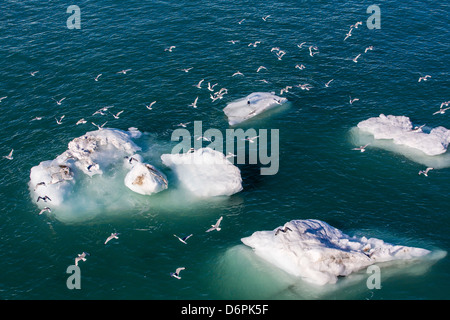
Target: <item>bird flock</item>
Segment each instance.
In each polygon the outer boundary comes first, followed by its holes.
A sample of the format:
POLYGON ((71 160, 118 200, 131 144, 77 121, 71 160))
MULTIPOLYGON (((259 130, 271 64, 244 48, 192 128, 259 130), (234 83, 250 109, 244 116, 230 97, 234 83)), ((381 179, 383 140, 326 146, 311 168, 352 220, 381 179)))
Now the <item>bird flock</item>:
MULTIPOLYGON (((223 99, 226 94, 228 94, 228 89, 224 87, 217 89, 218 83, 201 78, 191 85, 199 90, 208 89, 211 103, 223 99)), ((310 43, 305 41, 295 45, 297 53, 305 51, 305 61, 309 57, 315 59, 320 55, 320 48, 314 43, 310 43)), ((294 83, 296 84, 286 85, 279 89, 279 95, 289 94, 295 87, 303 91, 309 91, 315 88, 309 83, 294 83)), ((126 110, 121 110, 113 113, 109 110, 115 106, 104 106, 92 113, 92 116, 112 116, 113 119, 119 119, 126 110)), ((282 49, 277 46, 268 46, 271 47, 268 51, 278 61, 284 62, 289 55, 290 48, 282 49)), ((100 122, 96 121, 89 121, 84 118, 82 118, 73 123, 77 126, 90 123, 99 130, 102 130, 109 120, 100 122)), ((364 51, 349 59, 355 63, 360 63, 365 55, 374 50, 374 46, 370 45, 365 47, 364 51)), ((353 37, 356 29, 363 24, 359 21, 349 27, 350 28, 342 41, 349 41, 353 37)), ((91 253, 83 252, 76 256, 74 260, 77 267, 80 261, 86 262, 91 253)), ((259 48, 265 45, 264 40, 255 40, 245 46, 251 50, 254 48, 259 48)), ((303 61, 295 63, 293 68, 301 72, 308 69, 308 62, 303 61)), ((60 107, 69 101, 71 97, 53 97, 52 100, 60 107)), ((433 115, 444 114, 450 107, 448 107, 450 101, 441 103, 439 110, 433 113, 433 115)), ((220 227, 223 217, 221 217, 205 232, 220 231, 220 227)), ((169 273, 172 278, 181 279, 181 271, 185 271, 185 267, 177 267, 175 271, 169 273)), ((193 234, 186 235, 181 237, 174 234, 174 237, 184 244, 187 245, 193 234)), ((105 246, 111 241, 118 240, 119 233, 113 231, 104 242, 105 246)), ((187 106, 195 109, 199 108, 199 96, 196 96, 187 106)), ((179 49, 180 45, 172 45, 164 48, 165 53, 170 54, 179 49)), ((62 114, 54 118, 57 125, 63 125, 66 120, 66 115, 62 114)), ((245 74, 238 69, 228 75, 232 78, 245 77, 245 74)), ((97 73, 91 80, 95 82, 101 82, 105 73, 97 73)), ((328 88, 332 87, 332 83, 340 80, 332 78, 323 84, 323 88, 328 88)), ((129 68, 117 71, 116 75, 128 75, 133 69, 129 68)), ((425 82, 431 80, 431 75, 419 76, 418 83, 425 82)), ((260 65, 255 71, 258 73, 262 73, 270 71, 266 66, 260 65)), ((146 109, 151 111, 157 102, 156 100, 144 105, 146 109)), ((9 160, 14 160, 13 154, 14 149, 11 149, 9 153, 2 158, 9 160)), ((232 39, 226 41, 232 45, 239 45, 243 40, 232 39)), ((184 73, 190 73, 195 67, 189 67, 177 69, 184 73)), ((52 201, 48 196, 40 197, 37 198, 36 202, 42 201, 45 202, 52 201)), ((429 171, 434 168, 428 168, 425 170, 421 170, 418 175, 428 176, 429 171)), ((287 227, 277 229, 276 234, 292 231, 287 227)), ((362 152, 366 152, 367 144, 353 149, 362 152)), ((360 99, 349 96, 349 103, 351 106, 360 99)), ((47 212, 51 213, 50 207, 45 207, 39 211, 39 215, 47 212)), ((31 77, 39 77, 39 70, 29 72, 31 77)), ((269 22, 271 15, 265 15, 260 18, 265 22, 269 22)), ((30 121, 41 121, 45 116, 35 116, 30 121)), ((177 126, 185 127, 192 122, 177 123, 177 126)), ((246 138, 252 144, 258 136, 246 138)), ((9 96, 0 97, 0 103, 4 103, 9 96)), ((246 19, 242 19, 237 22, 240 26, 245 23, 246 19)), ((259 79, 257 80, 269 84, 270 82, 265 79, 259 79)), ((228 158, 236 155, 227 155, 228 158)), ((35 188, 39 188, 38 184, 35 188)))

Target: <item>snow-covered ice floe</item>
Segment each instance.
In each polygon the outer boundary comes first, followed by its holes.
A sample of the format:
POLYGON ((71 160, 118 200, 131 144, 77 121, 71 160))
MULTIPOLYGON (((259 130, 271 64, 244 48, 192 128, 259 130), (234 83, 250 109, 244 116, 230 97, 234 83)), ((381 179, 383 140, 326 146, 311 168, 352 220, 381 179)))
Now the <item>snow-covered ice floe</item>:
POLYGON ((89 132, 80 137, 74 139, 68 143, 68 149, 53 160, 43 161, 38 165, 31 168, 29 186, 32 198, 41 208, 47 206, 52 209, 61 206, 66 201, 75 196, 80 197, 72 205, 90 201, 86 199, 80 199, 81 195, 86 196, 87 190, 91 192, 91 198, 102 193, 102 189, 108 188, 111 190, 103 190, 105 195, 112 190, 117 190, 121 186, 113 185, 112 181, 117 174, 129 171, 122 183, 137 193, 146 194, 156 193, 167 188, 167 181, 164 175, 156 170, 152 165, 141 163, 143 158, 135 154, 142 149, 132 141, 142 134, 135 128, 131 128, 127 131, 116 129, 105 128, 100 130, 89 132), (86 190, 75 190, 78 183, 82 185, 86 190), (103 177, 106 172, 106 177, 97 180, 98 175, 103 177))
POLYGON ((181 183, 183 187, 199 197, 229 196, 242 190, 242 180, 240 170, 227 159, 223 153, 209 148, 202 148, 191 152, 180 154, 163 154, 161 157, 163 164, 171 168, 175 173, 178 179, 181 183))
POLYGON ((229 125, 235 125, 245 121, 258 115, 268 110, 276 107, 287 102, 287 98, 278 97, 272 93, 264 92, 256 92, 251 94, 246 97, 239 99, 229 103, 223 110, 228 119, 229 125))
POLYGON ((450 140, 450 130, 449 130, 442 126, 431 128, 424 126, 422 127, 423 124, 413 125, 409 117, 403 116, 386 115, 382 114, 378 117, 373 117, 358 123, 357 127, 361 130, 369 133, 373 135, 374 139, 378 140, 382 139, 391 140, 398 145, 402 145, 422 151, 425 154, 429 156, 434 156, 444 154, 447 150, 450 140))
POLYGON ((380 239, 372 238, 349 236, 339 230, 320 220, 309 219, 305 220, 293 220, 272 231, 257 231, 250 236, 240 239, 244 244, 252 248, 256 254, 289 274, 300 277, 309 282, 320 285, 324 285, 328 283, 336 283, 339 276, 347 276, 372 264, 398 260, 413 259, 427 256, 431 251, 420 248, 389 244, 380 239))

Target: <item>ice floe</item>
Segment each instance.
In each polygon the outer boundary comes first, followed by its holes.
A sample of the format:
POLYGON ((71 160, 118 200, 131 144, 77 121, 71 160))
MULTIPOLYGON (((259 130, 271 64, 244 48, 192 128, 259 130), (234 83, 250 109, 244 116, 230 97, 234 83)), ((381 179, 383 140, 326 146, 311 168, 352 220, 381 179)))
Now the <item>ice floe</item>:
POLYGON ((432 251, 420 248, 389 244, 380 239, 350 236, 320 220, 308 219, 306 220, 293 220, 271 231, 257 231, 250 236, 240 239, 244 244, 252 248, 256 254, 289 274, 300 277, 309 282, 320 285, 331 283, 336 283, 339 276, 347 276, 352 273, 367 267, 373 264, 397 260, 408 260, 423 257, 432 251))
POLYGON ((256 92, 251 94, 246 97, 239 99, 229 103, 223 110, 228 119, 229 125, 235 125, 245 121, 254 117, 268 110, 278 106, 287 102, 287 98, 278 97, 272 93, 264 92, 256 92))
POLYGON ((161 157, 163 164, 171 168, 175 173, 182 186, 194 194, 199 197, 229 196, 242 190, 242 180, 240 170, 227 159, 223 153, 209 148, 202 148, 188 153, 164 154, 161 157))
POLYGON ((444 154, 447 150, 450 140, 450 130, 449 130, 442 126, 431 128, 421 125, 413 125, 412 121, 407 116, 398 116, 381 114, 380 116, 367 119, 358 123, 357 127, 361 130, 369 133, 373 135, 374 139, 379 140, 391 140, 398 145, 402 145, 422 151, 425 154, 429 156, 434 156, 444 154))

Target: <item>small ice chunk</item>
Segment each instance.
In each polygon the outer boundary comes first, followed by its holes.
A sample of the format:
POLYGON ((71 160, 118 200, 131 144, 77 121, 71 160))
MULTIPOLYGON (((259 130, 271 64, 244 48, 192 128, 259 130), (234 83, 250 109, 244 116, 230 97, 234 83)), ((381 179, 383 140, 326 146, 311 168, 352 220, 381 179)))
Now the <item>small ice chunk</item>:
POLYGON ((412 259, 426 255, 431 252, 425 249, 389 244, 380 239, 363 237, 359 238, 346 235, 339 230, 320 220, 308 219, 306 220, 293 220, 272 231, 258 231, 247 237, 240 239, 244 244, 252 248, 257 255, 292 275, 299 276, 312 283, 323 285, 329 283, 336 283, 339 276, 346 276, 370 265, 376 263, 402 259, 412 259))
POLYGON ((202 148, 191 152, 180 154, 162 154, 161 159, 164 164, 174 170, 175 173, 183 186, 194 194, 199 197, 229 196, 242 190, 242 180, 239 168, 235 166, 226 158, 224 154, 210 148, 202 148))
POLYGON ((247 96, 247 97, 236 100, 228 104, 223 110, 227 117, 230 125, 238 124, 262 113, 267 110, 271 109, 284 103, 288 101, 286 98, 279 97, 271 93, 265 92, 256 92, 247 96))
POLYGON ((137 193, 145 195, 150 195, 161 191, 168 188, 168 184, 167 179, 165 175, 158 171, 154 166, 139 162, 133 165, 132 168, 125 177, 124 182, 127 187, 131 190, 137 193))

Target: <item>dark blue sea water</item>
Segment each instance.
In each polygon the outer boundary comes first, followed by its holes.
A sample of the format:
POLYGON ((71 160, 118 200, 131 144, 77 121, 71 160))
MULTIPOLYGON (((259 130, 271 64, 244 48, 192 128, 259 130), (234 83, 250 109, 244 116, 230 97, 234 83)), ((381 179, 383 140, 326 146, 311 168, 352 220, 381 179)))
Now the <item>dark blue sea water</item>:
MULTIPOLYGON (((0 4, 0 97, 5 97, 0 103, 0 150, 5 156, 14 148, 14 160, 1 159, 0 174, 0 271, 0 299, 344 299, 449 299, 450 265, 448 255, 438 260, 400 264, 382 269, 382 289, 367 289, 365 269, 354 277, 339 279, 338 283, 315 288, 258 259, 239 239, 261 230, 272 230, 293 219, 320 219, 350 235, 374 237, 391 243, 419 247, 435 251, 448 251, 450 244, 449 192, 450 162, 426 177, 417 175, 423 164, 394 150, 370 148, 364 153, 355 152, 352 130, 360 121, 382 114, 405 115, 417 123, 450 128, 450 113, 433 115, 443 101, 449 101, 449 5, 444 1, 288 1, 113 1, 23 1, 3 0, 0 4), (164 194, 142 198, 117 211, 104 197, 92 217, 80 208, 81 221, 71 222, 58 219, 58 211, 41 215, 28 187, 31 168, 64 152, 71 140, 95 129, 91 122, 123 130, 136 126, 144 135, 141 141, 161 170, 169 171, 157 161, 162 152, 171 151, 171 134, 179 122, 202 121, 203 129, 215 128, 224 132, 229 126, 223 110, 227 103, 257 91, 278 92, 287 86, 294 87, 282 96, 289 99, 289 107, 246 125, 258 129, 279 129, 279 169, 276 175, 260 176, 259 165, 240 165, 244 189, 231 197, 198 201, 172 198, 164 194), (81 265, 81 289, 68 290, 66 269, 83 250, 92 254, 81 265), (381 23, 379 30, 367 28, 368 6, 379 4, 381 23), (71 14, 66 12, 70 4, 80 7, 81 29, 69 29, 66 23, 71 14), (223 99, 211 102, 207 81, 229 89, 223 99), (112 105, 114 113, 124 110, 120 117, 92 115, 97 109, 112 105), (204 233, 220 216, 224 216, 220 232, 204 233), (180 266, 186 267, 179 281, 168 274, 180 266), (186 246, 172 236, 193 233, 186 246), (105 246, 103 241, 112 232, 120 232, 119 238, 105 246), (347 32, 358 20, 363 23, 344 41, 347 32), (277 59, 273 46, 286 52, 281 60, 277 59), (320 53, 310 56, 308 46, 315 45, 320 53), (295 86, 305 82, 313 87, 308 91, 295 86), (201 79, 205 79, 202 91, 194 87, 201 79), (198 109, 188 107, 198 95, 198 109), (418 82, 419 76, 432 75, 428 81, 418 82), (155 100, 152 111, 144 107, 155 100), (54 120, 64 115, 61 126, 54 120), (75 125, 83 117, 88 123, 75 125), (360 100, 350 105, 350 97, 360 100), (231 76, 239 70, 244 76, 231 76), (116 73, 131 68, 125 75, 116 73), (259 66, 268 68, 256 73, 259 66), (53 101, 65 98, 60 105, 53 101), (294 68, 301 63, 306 69, 294 68), (164 49, 175 46, 171 53, 164 49), (356 63, 351 60, 361 53, 356 63), (256 47, 248 45, 260 40, 256 47), (333 79, 328 88, 323 85, 333 79)), ((111 185, 108 190, 111 202, 123 196, 123 186, 111 185)))

